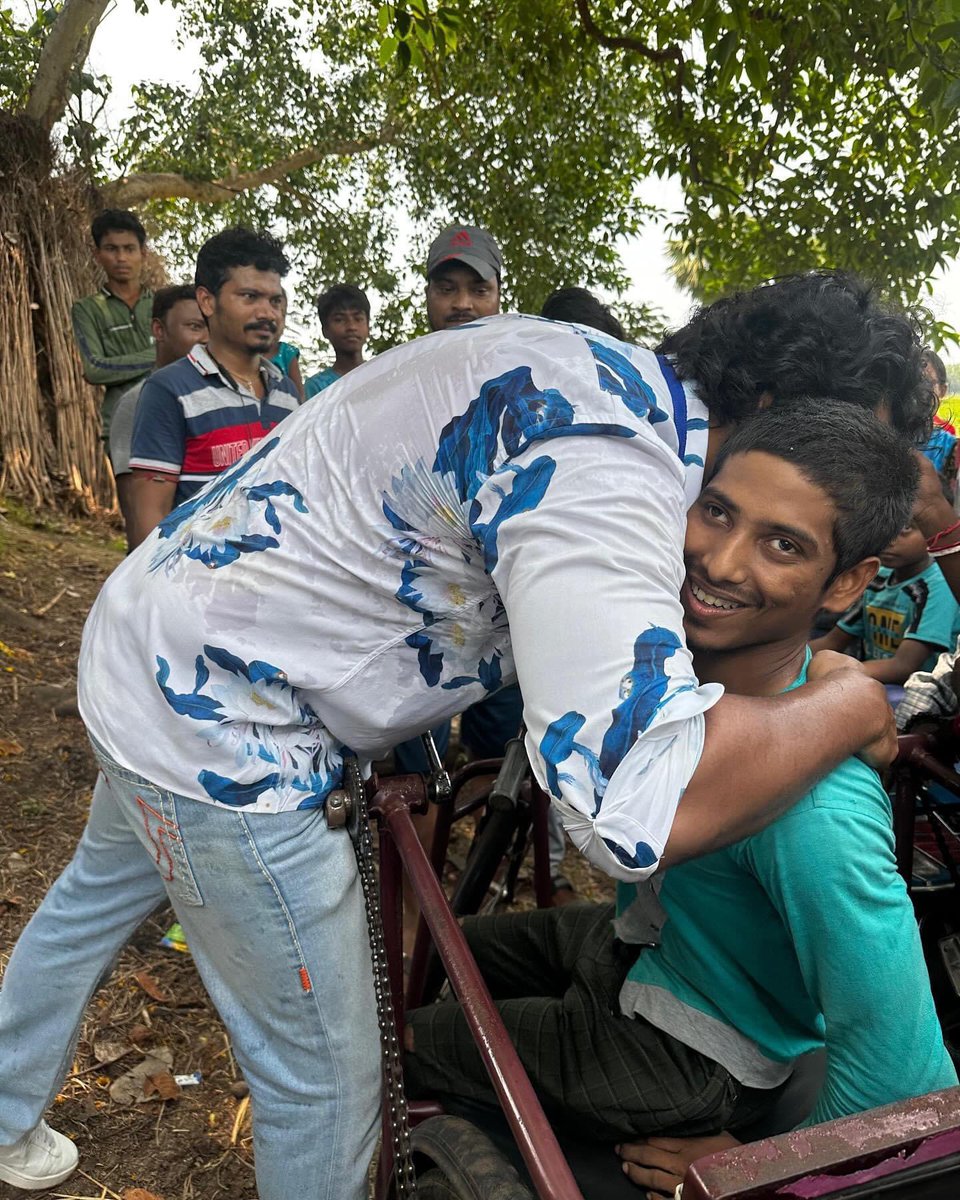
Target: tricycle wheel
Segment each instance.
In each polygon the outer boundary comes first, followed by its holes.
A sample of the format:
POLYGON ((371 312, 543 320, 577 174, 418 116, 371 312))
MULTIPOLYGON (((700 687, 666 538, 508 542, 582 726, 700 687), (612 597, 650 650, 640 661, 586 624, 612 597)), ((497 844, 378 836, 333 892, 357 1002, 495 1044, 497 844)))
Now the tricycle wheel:
POLYGON ((415 1160, 419 1167, 417 1180, 418 1200, 534 1200, 531 1192, 521 1181, 516 1171, 505 1159, 486 1135, 468 1121, 458 1117, 443 1115, 430 1118, 414 1129, 411 1136, 415 1160))

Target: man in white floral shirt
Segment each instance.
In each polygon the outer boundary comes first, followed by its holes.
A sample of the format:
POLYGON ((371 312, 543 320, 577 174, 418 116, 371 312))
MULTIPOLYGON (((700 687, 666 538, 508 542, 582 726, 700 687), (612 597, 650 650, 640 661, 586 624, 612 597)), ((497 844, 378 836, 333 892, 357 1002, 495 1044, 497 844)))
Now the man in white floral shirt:
POLYGON ((910 321, 881 310, 858 281, 826 274, 781 281, 704 309, 655 353, 537 318, 504 315, 431 336, 382 355, 346 377, 323 403, 309 402, 197 495, 172 512, 108 581, 86 625, 79 671, 80 706, 103 770, 79 850, 19 940, 0 991, 0 1178, 24 1188, 51 1186, 74 1169, 76 1150, 40 1120, 61 1079, 89 995, 125 940, 160 900, 169 895, 251 1088, 260 1200, 360 1200, 376 1135, 380 1072, 361 893, 347 833, 326 828, 323 801, 340 782, 345 746, 365 761, 517 678, 523 690, 530 757, 576 846, 615 878, 638 882, 666 863, 706 852, 761 828, 852 752, 883 762, 892 755, 893 732, 883 688, 836 655, 812 665, 810 684, 772 699, 743 698, 697 682, 683 637, 680 591, 685 514, 727 432, 759 407, 821 395, 883 409, 903 432, 922 432, 930 417, 917 335, 910 321), (744 730, 765 754, 743 754, 744 730))

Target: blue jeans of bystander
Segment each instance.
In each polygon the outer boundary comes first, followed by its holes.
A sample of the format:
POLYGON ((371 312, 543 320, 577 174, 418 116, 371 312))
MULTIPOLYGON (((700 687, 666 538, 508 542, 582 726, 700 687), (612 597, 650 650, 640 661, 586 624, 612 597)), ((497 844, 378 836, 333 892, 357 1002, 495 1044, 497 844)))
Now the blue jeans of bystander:
POLYGON ((113 762, 98 750, 101 766, 87 826, 73 858, 25 928, 10 959, 0 990, 0 1146, 12 1143, 38 1123, 69 1068, 84 1009, 102 977, 140 922, 167 896, 173 904, 205 986, 223 1018, 251 1091, 257 1184, 261 1199, 360 1200, 366 1193, 365 1177, 376 1139, 380 1084, 378 1035, 363 902, 352 848, 346 831, 328 829, 322 809, 266 814, 235 812, 170 793, 113 762))

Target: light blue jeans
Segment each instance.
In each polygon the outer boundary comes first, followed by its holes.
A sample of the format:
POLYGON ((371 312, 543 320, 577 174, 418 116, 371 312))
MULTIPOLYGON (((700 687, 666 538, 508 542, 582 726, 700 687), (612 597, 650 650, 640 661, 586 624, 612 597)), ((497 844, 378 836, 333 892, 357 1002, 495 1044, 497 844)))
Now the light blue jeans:
POLYGON ((251 1094, 256 1175, 260 1200, 358 1200, 366 1195, 366 1173, 376 1141, 381 1085, 378 1033, 364 909, 353 850, 346 831, 328 829, 322 809, 265 814, 235 812, 170 793, 112 762, 97 749, 101 764, 88 823, 73 858, 25 928, 10 959, 0 990, 0 1145, 10 1144, 38 1123, 69 1070, 84 1008, 137 925, 169 896, 205 986, 225 1022, 251 1094))

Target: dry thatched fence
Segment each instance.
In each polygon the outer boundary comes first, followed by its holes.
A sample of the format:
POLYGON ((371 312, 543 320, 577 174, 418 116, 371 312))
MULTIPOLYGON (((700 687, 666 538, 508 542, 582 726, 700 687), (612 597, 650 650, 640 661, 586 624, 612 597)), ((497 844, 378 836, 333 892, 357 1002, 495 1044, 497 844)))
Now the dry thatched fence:
POLYGON ((112 477, 100 443, 99 391, 84 381, 73 341, 70 316, 71 302, 98 286, 89 245, 89 219, 96 195, 78 176, 56 175, 49 138, 34 121, 0 112, 0 490, 36 505, 51 505, 76 513, 115 505, 112 477))

